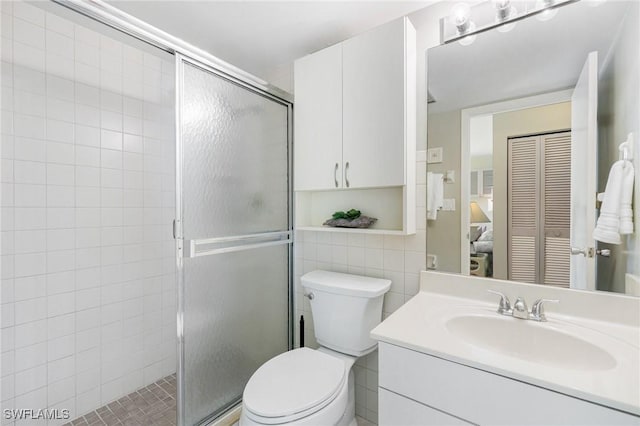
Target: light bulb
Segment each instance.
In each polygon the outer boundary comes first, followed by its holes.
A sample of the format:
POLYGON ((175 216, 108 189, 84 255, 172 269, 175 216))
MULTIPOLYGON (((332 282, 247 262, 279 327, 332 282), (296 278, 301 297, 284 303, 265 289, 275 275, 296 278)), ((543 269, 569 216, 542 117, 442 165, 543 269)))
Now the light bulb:
POLYGON ((497 31, 504 33, 511 31, 515 27, 516 23, 515 22, 507 24, 506 23, 512 19, 516 18, 518 13, 516 8, 512 5, 510 0, 493 0, 493 4, 496 10, 495 21, 498 24, 505 23, 501 25, 497 27, 497 31))
POLYGON ((497 12, 508 11, 509 8, 511 4, 511 0, 492 0, 493 5, 497 12))
POLYGON ((516 7, 512 5, 510 0, 493 0, 493 4, 496 11, 496 15, 495 19, 497 23, 507 21, 516 17, 517 13, 516 7))
POLYGON ((455 25, 457 29, 459 34, 463 34, 467 32, 469 28, 470 24, 470 14, 471 10, 468 4, 464 3, 457 3, 452 7, 450 14, 450 20, 454 26, 455 25))

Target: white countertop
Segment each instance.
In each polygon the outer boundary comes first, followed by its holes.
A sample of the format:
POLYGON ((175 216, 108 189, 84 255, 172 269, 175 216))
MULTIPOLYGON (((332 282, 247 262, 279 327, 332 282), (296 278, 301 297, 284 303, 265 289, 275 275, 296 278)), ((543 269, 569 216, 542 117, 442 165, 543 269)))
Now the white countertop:
MULTIPOLYGON (((547 312, 547 322, 527 321, 527 326, 552 328, 570 334, 606 349, 617 361, 614 368, 594 370, 564 365, 546 365, 476 346, 449 332, 445 324, 447 319, 461 315, 477 315, 503 317, 511 321, 525 321, 498 315, 496 311, 498 298, 491 302, 429 291, 423 290, 374 329, 371 334, 374 339, 529 383, 572 396, 634 414, 640 416, 640 328, 633 324, 617 323, 547 312)), ((564 290, 559 293, 566 300, 572 296, 564 290)), ((626 303, 626 307, 635 308, 635 303, 626 303)), ((522 284, 516 284, 516 291, 521 290, 522 284)), ((500 286, 508 286, 510 282, 503 282, 500 286)), ((472 282, 477 289, 478 280, 472 282)), ((490 284, 487 288, 496 288, 490 284)))

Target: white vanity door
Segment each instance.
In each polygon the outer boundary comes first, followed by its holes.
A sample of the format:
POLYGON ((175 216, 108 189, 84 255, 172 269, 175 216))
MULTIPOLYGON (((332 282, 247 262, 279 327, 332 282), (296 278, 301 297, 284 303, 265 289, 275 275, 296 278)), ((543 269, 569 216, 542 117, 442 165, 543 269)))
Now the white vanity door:
POLYGON ((585 254, 575 254, 571 256, 570 271, 570 287, 580 289, 595 290, 595 276, 596 260, 593 255, 589 256, 587 250, 595 248, 595 241, 592 236, 596 222, 597 146, 597 103, 598 63, 597 52, 590 52, 572 96, 571 200, 571 218, 570 243, 572 248, 585 250, 585 254))

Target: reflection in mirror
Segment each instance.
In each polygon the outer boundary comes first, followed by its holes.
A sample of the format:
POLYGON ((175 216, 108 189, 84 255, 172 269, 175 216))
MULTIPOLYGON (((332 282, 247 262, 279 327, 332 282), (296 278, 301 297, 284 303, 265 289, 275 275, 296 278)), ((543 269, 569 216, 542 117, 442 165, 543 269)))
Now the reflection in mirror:
MULTIPOLYGON (((508 33, 494 29, 478 34, 472 44, 449 43, 427 50, 429 104, 428 109, 428 148, 443 148, 442 161, 428 164, 428 194, 443 192, 442 201, 428 206, 427 251, 438 258, 437 270, 579 289, 615 291, 640 296, 640 236, 635 228, 631 234, 617 226, 625 191, 635 196, 631 217, 636 227, 639 222, 640 172, 630 179, 616 178, 616 162, 621 158, 617 147, 631 136, 635 152, 639 154, 640 78, 640 9, 637 1, 579 2, 560 7, 552 19, 544 21, 531 17, 518 21, 508 33), (608 205, 614 205, 616 244, 594 232, 599 215, 598 228, 609 224, 608 205), (619 182, 606 192, 616 195, 616 202, 596 202, 596 193, 604 193, 608 179, 619 182), (433 178, 452 170, 460 178, 456 181, 433 178)), ((640 169, 639 155, 622 164, 623 170, 640 169)), ((438 197, 427 196, 428 204, 438 197)))

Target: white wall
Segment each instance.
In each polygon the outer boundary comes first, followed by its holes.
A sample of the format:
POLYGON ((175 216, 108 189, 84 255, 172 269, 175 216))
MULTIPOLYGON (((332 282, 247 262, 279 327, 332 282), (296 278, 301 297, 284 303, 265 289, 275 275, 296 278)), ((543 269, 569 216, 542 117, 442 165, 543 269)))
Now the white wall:
POLYGON ((70 408, 72 419, 175 371, 175 293, 174 248, 170 226, 174 213, 173 66, 171 56, 131 46, 23 2, 2 2, 2 112, 1 181, 2 232, 1 341, 2 408, 70 408))

